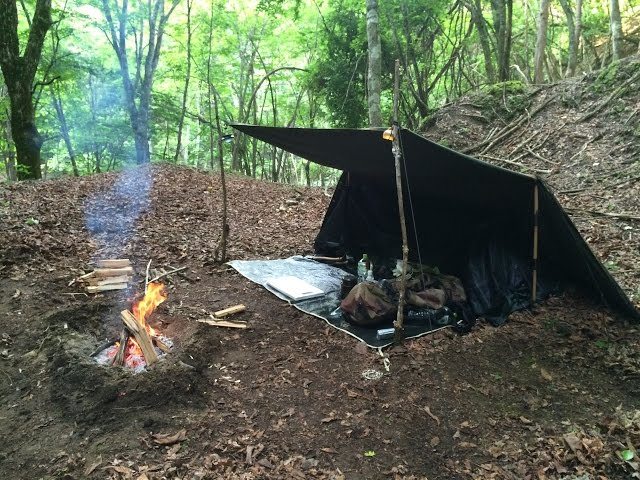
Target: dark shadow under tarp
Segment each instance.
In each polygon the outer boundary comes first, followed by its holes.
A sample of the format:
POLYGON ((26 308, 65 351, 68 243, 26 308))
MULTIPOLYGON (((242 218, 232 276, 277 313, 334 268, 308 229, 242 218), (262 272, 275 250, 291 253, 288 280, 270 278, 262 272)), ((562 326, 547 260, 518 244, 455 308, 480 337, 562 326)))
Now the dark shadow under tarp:
MULTIPOLYGON (((383 324, 376 328, 362 328, 330 315, 340 304, 339 294, 342 280, 348 273, 338 268, 298 256, 285 259, 269 260, 232 261, 227 263, 249 280, 259 284, 281 299, 287 301, 301 311, 323 319, 331 326, 348 334, 364 342, 369 346, 375 348, 384 347, 390 345, 393 339, 384 339, 380 340, 376 338, 377 328, 392 328, 392 321, 388 325, 383 324), (324 291, 325 295, 321 297, 299 301, 294 303, 289 301, 286 297, 266 284, 270 278, 288 275, 299 278, 324 291)), ((443 327, 432 328, 424 324, 417 325, 405 322, 405 338, 415 338, 438 330, 443 327)))

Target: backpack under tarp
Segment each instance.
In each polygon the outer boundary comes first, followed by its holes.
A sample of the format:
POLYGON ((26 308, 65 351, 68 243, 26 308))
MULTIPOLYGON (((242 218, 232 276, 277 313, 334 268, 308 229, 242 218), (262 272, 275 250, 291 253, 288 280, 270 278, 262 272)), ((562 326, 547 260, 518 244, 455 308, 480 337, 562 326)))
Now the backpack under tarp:
MULTIPOLYGON (((340 307, 350 322, 363 327, 373 327, 392 320, 396 315, 399 296, 400 279, 392 279, 379 282, 364 282, 357 284, 341 302, 340 307)), ((424 273, 408 280, 405 292, 405 304, 408 309, 420 309, 439 310, 447 306, 460 315, 461 319, 469 320, 466 305, 466 295, 461 282, 458 278, 450 275, 424 273)))

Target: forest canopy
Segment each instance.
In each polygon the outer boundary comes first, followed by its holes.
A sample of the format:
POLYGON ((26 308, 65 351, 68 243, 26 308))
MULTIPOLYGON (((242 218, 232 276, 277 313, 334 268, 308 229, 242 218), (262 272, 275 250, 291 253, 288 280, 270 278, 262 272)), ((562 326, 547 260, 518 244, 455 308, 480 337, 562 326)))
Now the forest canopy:
POLYGON ((472 91, 501 88, 510 91, 584 74, 635 54, 640 49, 640 5, 637 0, 469 0, 426 2, 422 0, 253 0, 0 0, 0 151, 7 179, 52 177, 61 174, 81 175, 117 169, 128 163, 169 162, 215 170, 221 164, 230 171, 272 181, 322 185, 335 180, 335 173, 238 134, 229 144, 229 121, 284 126, 339 127, 382 126, 391 122, 393 61, 400 59, 402 74, 399 116, 402 125, 420 132, 438 107, 472 91))

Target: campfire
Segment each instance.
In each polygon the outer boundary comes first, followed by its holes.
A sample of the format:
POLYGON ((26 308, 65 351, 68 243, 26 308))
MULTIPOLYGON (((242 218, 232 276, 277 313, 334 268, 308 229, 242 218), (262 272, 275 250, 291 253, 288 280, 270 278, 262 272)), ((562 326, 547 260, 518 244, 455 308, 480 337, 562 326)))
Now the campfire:
POLYGON ((120 315, 123 323, 123 327, 118 341, 112 342, 95 356, 99 363, 127 367, 137 372, 142 371, 145 367, 153 365, 165 353, 169 353, 173 343, 167 338, 159 334, 149 325, 148 320, 158 306, 166 300, 167 296, 164 284, 157 282, 152 282, 147 285, 146 291, 142 299, 134 303, 132 310, 123 310, 120 315))

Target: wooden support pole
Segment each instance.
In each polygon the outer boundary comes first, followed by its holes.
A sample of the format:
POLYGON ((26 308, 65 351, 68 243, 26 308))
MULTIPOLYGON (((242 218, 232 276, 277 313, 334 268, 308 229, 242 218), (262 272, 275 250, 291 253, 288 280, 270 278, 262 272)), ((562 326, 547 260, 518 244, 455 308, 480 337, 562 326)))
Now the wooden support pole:
POLYGON ((538 181, 537 178, 534 187, 534 203, 533 216, 534 226, 533 233, 532 278, 532 291, 531 296, 532 306, 536 303, 537 291, 538 246, 539 240, 539 194, 538 181))
POLYGON ((402 155, 400 140, 400 130, 398 124, 398 120, 400 61, 397 59, 395 63, 394 82, 393 113, 393 125, 392 129, 393 139, 392 151, 394 155, 397 196, 398 202, 399 215, 402 238, 402 271, 400 279, 399 298, 396 319, 394 323, 395 333, 394 341, 398 343, 402 342, 404 335, 404 313, 408 256, 409 251, 408 246, 407 231, 404 210, 401 161, 402 155))
POLYGON ((128 310, 123 310, 121 313, 121 317, 126 327, 134 337, 141 349, 145 358, 147 365, 150 366, 158 360, 158 356, 154 349, 150 335, 146 330, 137 320, 133 314, 128 310))

